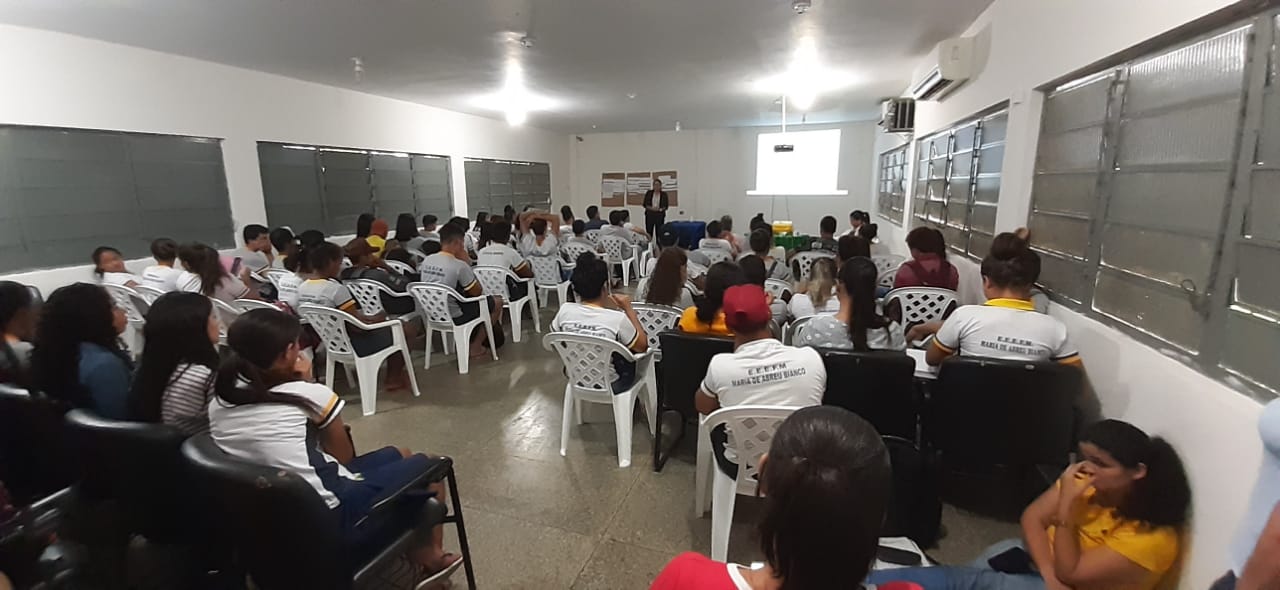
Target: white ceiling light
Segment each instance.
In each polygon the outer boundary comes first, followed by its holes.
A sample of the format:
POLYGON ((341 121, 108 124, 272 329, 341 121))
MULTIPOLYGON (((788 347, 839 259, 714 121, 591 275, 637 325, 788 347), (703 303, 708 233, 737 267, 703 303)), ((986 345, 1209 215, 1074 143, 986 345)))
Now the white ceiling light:
POLYGON ((523 70, 518 61, 511 59, 507 64, 505 79, 502 89, 495 93, 476 97, 474 104, 478 107, 503 113, 508 123, 514 126, 523 124, 527 120, 529 112, 551 110, 558 106, 556 100, 531 92, 524 83, 523 70))
POLYGON ((756 81, 753 85, 753 90, 760 93, 787 96, 789 103, 801 111, 811 109, 819 96, 849 86, 854 80, 850 74, 823 64, 818 54, 815 42, 811 37, 801 39, 786 71, 756 81))

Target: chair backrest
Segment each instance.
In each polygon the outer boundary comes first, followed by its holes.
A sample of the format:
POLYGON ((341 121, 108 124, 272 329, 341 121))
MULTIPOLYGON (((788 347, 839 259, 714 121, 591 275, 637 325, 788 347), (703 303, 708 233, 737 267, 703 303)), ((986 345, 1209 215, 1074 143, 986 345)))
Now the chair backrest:
POLYGON ((485 294, 500 297, 507 302, 511 301, 507 280, 509 275, 515 277, 514 273, 503 267, 489 266, 475 266, 473 271, 477 279, 480 283, 485 294))
POLYGON ((353 268, 353 264, 349 258, 342 258, 340 267, 343 269, 353 268))
POLYGON ((878 272, 882 273, 888 270, 899 268, 906 258, 899 255, 877 255, 870 258, 876 265, 878 272))
POLYGON ((153 304, 157 299, 165 294, 165 292, 150 286, 144 285, 137 285, 134 289, 143 299, 148 305, 153 304))
POLYGON ((563 363, 571 385, 578 390, 602 393, 612 393, 611 385, 618 377, 612 362, 612 354, 619 354, 625 358, 634 359, 632 353, 619 342, 603 337, 563 332, 551 332, 543 338, 544 347, 557 352, 563 363))
POLYGON ((633 295, 633 299, 637 301, 642 301, 647 299, 648 293, 648 287, 652 277, 648 276, 638 279, 633 295))
POLYGON ((590 252, 595 253, 595 250, 587 245, 580 242, 566 242, 561 245, 562 251, 570 262, 575 262, 583 253, 590 252))
POLYGON ((453 329, 453 321, 451 311, 450 301, 461 299, 455 290, 443 285, 431 283, 415 282, 408 285, 407 290, 414 298, 426 321, 434 327, 453 329))
POLYGON ((598 244, 600 236, 600 229, 592 229, 590 230, 584 230, 584 237, 594 244, 598 244))
POLYGON ((1082 390, 1083 373, 1079 368, 1058 363, 999 360, 976 357, 955 356, 944 361, 933 385, 930 406, 926 411, 924 435, 942 454, 944 462, 951 464, 1031 466, 1064 464, 1073 448, 1075 429, 1074 402, 1082 390))
POLYGON ((835 259, 835 255, 824 251, 810 251, 806 252, 800 252, 794 255, 793 262, 798 266, 799 272, 799 278, 806 281, 810 278, 812 266, 817 259, 824 258, 835 259))
POLYGON ((267 269, 265 272, 266 277, 278 290, 281 279, 293 273, 284 269, 267 269))
POLYGON ((784 298, 785 295, 793 292, 792 285, 786 281, 778 279, 766 279, 764 287, 765 291, 777 298, 784 298))
POLYGON ((69 405, 36 393, 31 395, 25 390, 0 383, 0 459, 0 476, 17 506, 23 506, 71 485, 75 478, 75 464, 80 450, 72 445, 66 434, 64 415, 68 410, 69 405))
POLYGON ((655 352, 661 349, 659 334, 666 331, 675 329, 682 315, 682 310, 670 306, 642 303, 634 303, 633 306, 638 318, 646 333, 649 351, 655 352))
POLYGON ((534 275, 534 280, 536 285, 554 286, 562 283, 561 272, 560 258, 554 255, 546 256, 540 256, 534 255, 526 258, 529 262, 534 275))
POLYGON ((711 265, 721 262, 734 260, 730 251, 722 248, 706 247, 697 250, 705 255, 711 265))
POLYGON ((627 260, 633 258, 635 254, 631 243, 621 237, 609 235, 609 236, 599 236, 599 242, 605 250, 606 258, 612 261, 618 261, 627 260))
POLYGON ((268 309, 276 311, 282 311, 277 306, 265 301, 249 299, 237 299, 230 304, 241 313, 255 309, 268 309))
POLYGON ((816 315, 812 315, 798 318, 789 323, 786 332, 785 343, 792 344, 796 343, 799 337, 808 327, 808 325, 816 315))
POLYGON ((391 270, 398 272, 407 276, 415 274, 417 272, 414 268, 407 264, 396 260, 383 260, 384 264, 391 270))
POLYGON ((82 498, 112 500, 126 518, 131 532, 142 533, 151 541, 179 540, 193 536, 199 528, 192 526, 191 518, 200 512, 185 484, 185 469, 180 453, 180 447, 186 435, 164 424, 110 420, 83 409, 73 409, 66 414, 67 431, 78 452, 79 480, 75 487, 82 498))
POLYGON ((908 287, 893 290, 886 295, 884 301, 886 308, 897 301, 901 306, 902 312, 902 325, 907 325, 931 321, 942 318, 950 307, 956 303, 956 292, 946 289, 930 287, 908 287))
POLYGON ((823 400, 824 404, 842 407, 859 415, 876 427, 880 434, 897 436, 910 440, 916 440, 918 404, 914 382, 914 360, 901 352, 881 351, 858 352, 847 350, 819 349, 827 372, 827 385, 823 400))
POLYGON ((706 417, 705 427, 708 432, 722 425, 726 426, 727 434, 726 449, 732 449, 736 456, 736 461, 739 466, 738 481, 756 481, 758 474, 759 458, 768 451, 773 437, 781 423, 800 407, 786 406, 745 405, 722 408, 713 412, 706 417))
POLYGON ((145 316, 150 307, 147 301, 135 290, 126 286, 111 284, 103 284, 102 287, 106 289, 117 307, 125 311, 128 322, 137 325, 145 323, 145 316))
POLYGON ((373 316, 385 312, 381 297, 381 283, 370 279, 353 279, 343 282, 365 315, 373 316))
MULTIPOLYGON (((412 249, 406 249, 411 258, 415 263, 420 263, 425 260, 426 254, 420 250, 412 249)), ((395 261, 389 261, 392 262, 397 262, 395 261)))
POLYGON ((308 483, 292 472, 239 460, 222 451, 206 433, 189 438, 180 448, 194 486, 206 490, 220 535, 230 540, 241 563, 257 587, 265 589, 302 588, 346 589, 351 587, 352 568, 350 552, 343 548, 337 510, 331 510, 308 483))
POLYGON ((891 268, 879 271, 877 279, 877 287, 892 289, 899 271, 900 266, 895 266, 891 268))
POLYGON ((237 308, 223 301, 216 298, 210 297, 209 299, 213 307, 215 319, 219 322, 220 335, 224 340, 230 327, 240 315, 241 311, 237 308))
POLYGON ((298 310, 299 315, 306 319, 324 342, 326 353, 333 355, 337 358, 354 358, 355 354, 351 340, 346 328, 347 322, 354 323, 358 321, 348 313, 333 308, 307 304, 301 304, 298 310))
POLYGON ((689 334, 678 330, 671 330, 659 334, 660 347, 663 352, 662 388, 659 386, 660 406, 679 411, 688 419, 697 415, 694 403, 694 395, 701 385, 712 357, 720 353, 733 352, 733 340, 721 337, 689 334))
POLYGON ((27 290, 31 295, 34 302, 43 303, 44 299, 41 291, 38 287, 31 285, 26 285, 27 290))

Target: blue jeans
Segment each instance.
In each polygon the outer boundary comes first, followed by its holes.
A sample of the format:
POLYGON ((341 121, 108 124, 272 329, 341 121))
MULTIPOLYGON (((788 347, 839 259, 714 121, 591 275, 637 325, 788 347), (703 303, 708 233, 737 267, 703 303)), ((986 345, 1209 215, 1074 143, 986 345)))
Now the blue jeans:
POLYGON ((1024 547, 1020 539, 1009 539, 995 544, 985 550, 982 555, 966 566, 945 566, 902 568, 872 572, 867 581, 873 584, 884 584, 897 581, 913 582, 920 585, 926 590, 1043 590, 1045 586, 1042 578, 1037 574, 1009 574, 991 570, 988 560, 993 557, 1011 549, 1024 547))

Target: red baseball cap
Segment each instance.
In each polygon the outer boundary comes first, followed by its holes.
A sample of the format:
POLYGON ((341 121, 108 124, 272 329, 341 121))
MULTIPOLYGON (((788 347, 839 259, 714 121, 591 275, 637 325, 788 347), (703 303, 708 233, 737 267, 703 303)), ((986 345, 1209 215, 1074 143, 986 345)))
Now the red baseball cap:
POLYGON ((726 290, 723 299, 722 309, 725 315, 725 320, 727 327, 735 332, 751 332, 767 326, 772 317, 772 313, 768 304, 766 293, 760 286, 752 284, 733 286, 726 290))

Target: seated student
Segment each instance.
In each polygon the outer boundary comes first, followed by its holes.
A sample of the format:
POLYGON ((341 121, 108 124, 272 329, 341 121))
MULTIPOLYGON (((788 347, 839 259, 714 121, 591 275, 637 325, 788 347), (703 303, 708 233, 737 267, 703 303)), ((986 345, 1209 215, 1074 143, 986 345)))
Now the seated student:
MULTIPOLYGON (((608 287, 609 271, 607 263, 588 251, 579 256, 570 279, 579 302, 570 302, 562 305, 551 323, 551 330, 596 336, 619 342, 633 352, 640 353, 647 351, 647 336, 628 296, 610 293, 608 287)), ((635 383, 636 369, 634 364, 614 355, 611 360, 615 375, 610 385, 615 393, 627 390, 635 383)))
POLYGON ((278 289, 277 300, 296 312, 299 305, 298 294, 298 288, 304 280, 311 278, 312 271, 307 260, 306 250, 319 245, 325 242, 325 237, 323 233, 317 230, 306 230, 299 235, 293 247, 292 252, 285 261, 285 268, 291 272, 278 280, 278 289))
POLYGON ((39 306, 31 292, 25 285, 11 281, 0 281, 0 327, 3 331, 3 343, 0 347, 0 382, 26 387, 30 384, 30 359, 33 346, 31 342, 34 335, 39 306))
POLYGON ((720 238, 729 242, 735 258, 745 251, 744 245, 739 237, 733 231, 733 218, 729 215, 723 215, 720 219, 721 231, 720 238))
POLYGON ((410 248, 413 240, 421 238, 416 221, 412 213, 402 213, 397 216, 394 236, 388 240, 385 250, 404 249, 410 248))
MULTIPOLYGON (((679 235, 670 224, 666 224, 657 230, 656 242, 659 253, 667 249, 673 248, 682 250, 687 257, 688 265, 689 280, 695 283, 700 288, 708 268, 712 264, 703 252, 696 250, 691 251, 685 250, 678 245, 679 235)), ((657 257, 652 257, 647 261, 645 271, 647 275, 652 273, 656 265, 657 257)))
POLYGON ((773 436, 768 453, 759 459, 759 494, 765 499, 758 527, 759 549, 766 560, 760 569, 712 561, 694 552, 683 553, 672 560, 655 579, 650 590, 775 590, 781 588, 824 589, 854 588, 870 572, 878 550, 878 539, 891 494, 892 475, 887 451, 874 427, 857 415, 835 405, 800 408, 784 421, 773 436))
MULTIPOLYGON (((347 287, 338 280, 344 256, 342 248, 331 242, 325 242, 317 246, 306 248, 305 252, 312 275, 298 286, 298 300, 300 304, 309 304, 332 308, 348 313, 363 323, 370 324, 382 322, 388 319, 385 312, 367 316, 361 309, 347 287)), ((370 331, 348 326, 348 334, 356 354, 360 356, 367 356, 392 345, 393 335, 390 326, 370 331)), ((409 385, 403 355, 388 356, 387 366, 386 389, 391 390, 403 389, 409 385)), ((405 326, 407 340, 412 340, 410 326, 405 326)), ((365 250, 361 255, 373 254, 365 250)), ((352 242, 364 240, 358 237, 352 242)))
POLYGON ((931 334, 936 334, 926 353, 926 362, 935 366, 953 354, 1029 361, 1050 360, 1066 364, 1080 365, 1081 361, 1077 350, 1069 341, 1066 327, 1057 318, 1036 312, 1029 298, 1033 279, 1039 274, 1040 260, 1025 240, 1006 232, 996 236, 981 266, 984 292, 988 300, 985 304, 963 306, 957 309, 943 322, 936 321, 915 326, 908 332, 907 339, 914 342, 931 334))
POLYGON ((552 256, 557 254, 559 246, 560 230, 555 216, 535 211, 522 213, 519 217, 520 229, 520 252, 527 256, 552 256))
POLYGON ((842 265, 849 260, 856 257, 870 258, 871 254, 869 244, 865 239, 859 236, 851 235, 844 235, 837 242, 837 254, 838 266, 842 265))
MULTIPOLYGON (((462 236, 464 232, 456 226, 447 224, 441 228, 441 251, 426 257, 419 267, 422 282, 441 284, 455 290, 464 297, 475 297, 483 295, 482 287, 468 262, 462 236)), ((503 305, 501 297, 488 296, 484 299, 488 310, 481 310, 479 302, 472 302, 461 304, 450 300, 450 312, 455 324, 461 325, 480 317, 480 313, 490 313, 494 327, 495 346, 501 346, 504 342, 501 327, 503 305)), ((473 332, 470 350, 471 357, 477 357, 486 353, 486 330, 478 329, 473 332)))
MULTIPOLYGON (((408 250, 422 252, 423 245, 428 241, 432 241, 439 242, 438 225, 438 219, 436 215, 427 214, 422 217, 422 230, 412 237, 405 246, 408 250)), ((397 229, 397 236, 399 233, 399 229, 397 229)))
MULTIPOLYGON (((343 247, 344 253, 351 263, 350 267, 341 269, 338 278, 343 281, 358 279, 366 279, 375 281, 398 293, 405 293, 411 280, 398 272, 391 272, 380 266, 380 261, 374 256, 373 249, 364 238, 355 238, 343 247)), ((415 312, 415 304, 411 297, 395 297, 382 293, 380 299, 386 312, 394 314, 405 314, 415 312)))
POLYGON ((892 580, 914 582, 928 588, 1123 588, 1149 590, 1156 588, 1164 574, 1170 570, 1179 555, 1179 531, 1186 523, 1192 493, 1182 464, 1175 450, 1160 437, 1153 438, 1129 423, 1106 419, 1087 428, 1080 437, 1079 455, 1083 460, 1068 467, 1056 483, 1025 509, 1021 519, 1023 539, 1006 541, 990 547, 968 567, 925 567, 887 570, 871 573, 869 583, 881 583, 892 580))
POLYGON ((127 327, 125 312, 115 306, 109 294, 99 286, 86 283, 76 283, 56 289, 43 305, 36 332, 35 345, 31 359, 32 386, 51 397, 64 401, 73 407, 89 409, 106 418, 125 420, 129 419, 128 403, 132 366, 128 353, 121 347, 119 336, 127 327))
POLYGON ((144 328, 145 343, 132 389, 130 404, 132 420, 170 425, 188 436, 207 432, 209 428, 208 404, 214 393, 214 383, 219 357, 216 347, 219 341, 220 326, 209 298, 193 293, 176 292, 161 296, 149 307, 144 328))
MULTIPOLYGON (((739 260, 738 264, 742 269, 747 284, 753 284, 765 288, 767 276, 765 267, 761 258, 752 254, 739 260)), ((781 298, 775 297, 771 292, 767 296, 775 328, 780 329, 785 323, 789 304, 781 298)))
POLYGON ((98 246, 92 253, 91 258, 94 265, 94 274, 100 284, 122 285, 132 288, 141 283, 140 279, 126 269, 121 252, 115 248, 108 246, 98 246))
POLYGON ((861 236, 861 232, 865 224, 869 222, 869 215, 863 211, 859 210, 854 210, 850 215, 849 220, 850 224, 850 228, 840 235, 845 236, 861 236))
POLYGON ((1244 516, 1240 521, 1228 552, 1231 569, 1211 586, 1209 590, 1216 590, 1280 588, 1280 399, 1275 399, 1265 405, 1259 418, 1257 427, 1263 450, 1261 463, 1244 516))
POLYGON ((820 258, 813 261, 809 280, 802 283, 798 286, 789 303, 789 312, 791 317, 795 319, 820 314, 834 314, 838 312, 840 307, 839 299, 835 297, 836 271, 836 262, 829 258, 820 258))
POLYGON ((565 236, 573 234, 573 225, 575 218, 571 207, 567 205, 563 205, 560 210, 562 222, 560 226, 560 235, 565 236))
POLYGON ((235 458, 288 471, 306 480, 330 509, 337 511, 344 541, 352 555, 378 550, 405 529, 416 525, 419 530, 408 558, 427 574, 454 564, 458 557, 442 550, 442 528, 422 526, 425 502, 433 491, 438 502, 446 502, 444 488, 437 482, 405 493, 390 512, 369 517, 371 508, 385 495, 396 491, 434 467, 439 460, 393 447, 385 447, 357 457, 341 417, 344 401, 322 384, 312 383, 310 363, 299 352, 300 324, 296 318, 273 310, 257 309, 246 312, 230 327, 227 338, 230 352, 217 373, 215 398, 209 404, 210 433, 217 446, 235 458))
POLYGON ((947 250, 943 234, 934 228, 918 227, 908 233, 906 240, 912 258, 901 265, 895 278, 894 288, 915 287, 933 287, 956 290, 959 284, 959 274, 956 268, 947 261, 947 250))
POLYGON ((618 237, 630 243, 634 243, 636 234, 625 227, 626 219, 625 210, 614 210, 609 213, 609 224, 600 228, 599 236, 602 238, 608 236, 618 237))
MULTIPOLYGON (((744 405, 769 405, 802 407, 820 405, 826 388, 826 370, 820 355, 813 348, 799 348, 785 345, 776 339, 770 329, 771 314, 764 290, 755 285, 739 285, 729 288, 724 297, 724 311, 726 323, 734 335, 734 352, 716 354, 708 365, 705 377, 695 397, 695 406, 699 413, 706 415, 720 408, 744 405)), ((718 428, 711 433, 712 446, 717 462, 724 473, 734 478, 737 474, 736 458, 724 447, 727 437, 725 430, 718 428)))
POLYGON ((831 216, 825 216, 819 221, 820 237, 809 244, 809 250, 814 251, 822 250, 836 255, 838 252, 838 243, 835 237, 835 233, 837 225, 836 219, 831 216))
POLYGON ((465 226, 463 226, 464 234, 464 245, 466 252, 470 253, 470 258, 474 260, 476 251, 482 246, 481 239, 485 232, 490 220, 487 213, 482 211, 477 214, 474 224, 469 231, 465 226))
POLYGON ((730 253, 735 260, 738 254, 734 249, 733 244, 721 236, 724 234, 720 220, 713 220, 706 225, 706 237, 699 241, 697 245, 698 249, 719 249, 730 253))
POLYGON ((249 224, 242 229, 243 246, 232 252, 231 257, 241 259, 241 268, 248 272, 261 273, 272 266, 273 260, 272 247, 268 227, 256 224, 249 224))
POLYGON ((734 286, 746 284, 746 279, 739 265, 732 262, 720 262, 711 266, 707 273, 704 293, 695 299, 695 306, 686 308, 679 322, 679 328, 687 333, 729 336, 734 335, 725 322, 725 314, 722 308, 725 291, 734 286))
MULTIPOLYGON (((520 278, 533 278, 533 272, 530 263, 514 248, 508 243, 511 233, 511 225, 502 218, 490 225, 491 230, 490 241, 477 252, 477 266, 492 266, 510 269, 520 278)), ((511 297, 517 300, 527 295, 530 284, 508 280, 508 287, 511 297)))
POLYGON ((600 217, 598 206, 592 205, 585 210, 588 218, 585 222, 585 230, 598 230, 609 224, 600 217))
POLYGON ((632 223, 630 219, 630 211, 626 209, 621 209, 622 221, 622 227, 632 233, 628 237, 630 241, 636 244, 645 244, 650 237, 647 231, 643 228, 632 223))
POLYGON ((176 242, 168 238, 159 238, 151 241, 150 250, 157 264, 146 267, 141 276, 141 284, 167 293, 177 290, 177 281, 184 271, 174 267, 178 252, 178 246, 176 242))
POLYGON ((751 251, 756 256, 764 263, 766 270, 766 277, 789 282, 792 280, 792 275, 785 261, 776 259, 769 254, 773 246, 773 237, 771 229, 757 228, 752 231, 748 239, 751 251))
POLYGON ((772 226, 769 222, 765 221, 763 213, 757 213, 749 222, 749 229, 752 233, 757 229, 765 229, 772 232, 772 226))
MULTIPOLYGON (((874 262, 865 257, 856 257, 846 262, 840 269, 836 295, 841 308, 835 315, 818 315, 808 322, 806 329, 797 336, 795 345, 853 350, 857 351, 880 350, 904 351, 906 347, 903 329, 899 324, 880 315, 876 307, 876 284, 878 270, 874 262)), ((842 241, 847 238, 860 239, 845 235, 842 241)))
POLYGON ((568 243, 576 243, 584 245, 594 250, 598 251, 600 247, 585 236, 586 226, 584 220, 575 220, 572 225, 572 237, 565 241, 568 243))
POLYGON ((861 227, 858 237, 867 242, 870 255, 867 257, 876 256, 884 256, 892 254, 889 248, 878 239, 878 224, 868 222, 861 227))
POLYGON ((646 303, 673 306, 683 310, 694 305, 693 298, 686 286, 688 275, 687 257, 684 251, 678 248, 665 248, 657 259, 647 283, 646 292, 638 294, 646 303))
POLYGON ((179 249, 178 256, 185 270, 177 279, 176 286, 179 291, 199 293, 209 297, 213 297, 229 304, 240 298, 258 299, 257 294, 247 287, 237 278, 229 274, 220 261, 217 251, 206 245, 198 243, 183 244, 179 249))
POLYGON ((391 245, 387 242, 390 229, 388 222, 382 219, 375 219, 370 226, 370 234, 364 238, 368 243, 377 250, 376 254, 379 258, 384 254, 391 245))
POLYGON ((269 238, 271 243, 277 254, 272 262, 272 268, 281 269, 286 269, 285 261, 288 257, 295 254, 297 250, 297 241, 291 229, 284 227, 278 227, 270 231, 269 238))

